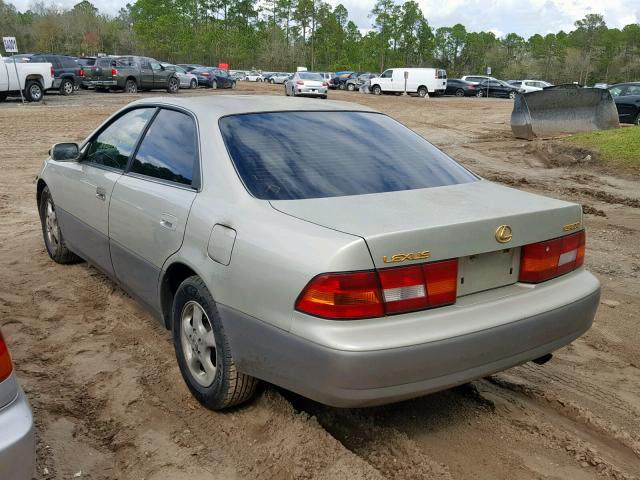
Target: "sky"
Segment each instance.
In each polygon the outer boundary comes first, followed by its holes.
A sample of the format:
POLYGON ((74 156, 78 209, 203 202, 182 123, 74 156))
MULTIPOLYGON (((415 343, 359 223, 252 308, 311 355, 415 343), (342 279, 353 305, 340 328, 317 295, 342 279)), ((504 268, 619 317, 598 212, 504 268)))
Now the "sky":
MULTIPOLYGON (((571 31, 575 21, 590 13, 598 13, 604 15, 608 27, 619 27, 632 23, 640 23, 640 0, 417 0, 431 27, 451 26, 460 22, 470 31, 492 31, 498 36, 514 32, 526 38, 536 33, 545 34, 562 30, 571 31)), ((375 0, 327 0, 332 6, 341 3, 348 9, 350 18, 363 30, 368 30, 371 26, 371 20, 368 16, 375 0)), ((128 2, 132 4, 132 0, 96 0, 91 2, 105 13, 114 14, 128 2)), ((8 0, 23 12, 29 7, 31 0, 8 0)), ((71 7, 80 0, 54 0, 52 3, 65 7, 71 7)))

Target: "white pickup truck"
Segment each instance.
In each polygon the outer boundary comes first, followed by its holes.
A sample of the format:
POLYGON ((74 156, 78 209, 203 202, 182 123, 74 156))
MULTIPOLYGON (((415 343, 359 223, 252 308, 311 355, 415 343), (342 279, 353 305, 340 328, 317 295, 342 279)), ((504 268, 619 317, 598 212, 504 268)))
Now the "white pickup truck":
POLYGON ((51 63, 14 63, 11 57, 3 57, 0 54, 0 102, 5 100, 10 95, 20 95, 20 91, 22 90, 27 101, 33 102, 37 102, 41 101, 44 95, 44 91, 52 87, 54 79, 54 71, 51 63))

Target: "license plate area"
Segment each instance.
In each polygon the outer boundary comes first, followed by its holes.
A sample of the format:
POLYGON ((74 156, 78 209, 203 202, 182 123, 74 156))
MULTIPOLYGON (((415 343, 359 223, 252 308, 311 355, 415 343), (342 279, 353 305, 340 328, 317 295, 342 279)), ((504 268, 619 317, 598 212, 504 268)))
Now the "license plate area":
POLYGON ((520 248, 512 248, 463 257, 459 258, 458 267, 458 296, 462 296, 516 283, 518 279, 520 258, 520 248))

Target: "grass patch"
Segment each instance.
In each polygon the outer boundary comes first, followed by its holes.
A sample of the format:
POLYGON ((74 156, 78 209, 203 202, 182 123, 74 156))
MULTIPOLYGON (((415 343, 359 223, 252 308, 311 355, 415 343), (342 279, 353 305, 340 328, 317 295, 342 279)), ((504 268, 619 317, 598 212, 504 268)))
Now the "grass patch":
POLYGON ((623 127, 623 128, 601 131, 575 134, 562 140, 581 147, 592 149, 596 152, 599 159, 603 162, 613 164, 620 164, 640 170, 640 127, 623 127))

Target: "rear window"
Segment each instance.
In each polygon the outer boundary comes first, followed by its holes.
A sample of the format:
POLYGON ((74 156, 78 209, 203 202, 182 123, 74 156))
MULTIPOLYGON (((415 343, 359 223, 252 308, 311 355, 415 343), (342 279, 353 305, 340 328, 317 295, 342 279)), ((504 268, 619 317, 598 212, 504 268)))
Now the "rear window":
POLYGON ((385 115, 366 112, 319 112, 277 112, 235 115, 220 118, 219 125, 227 148, 238 173, 249 192, 257 198, 268 200, 303 199, 366 194, 426 188, 472 182, 478 178, 417 134, 385 115))
POLYGON ((316 73, 299 73, 299 78, 303 80, 317 81, 321 81, 324 79, 323 78, 320 74, 316 73))

